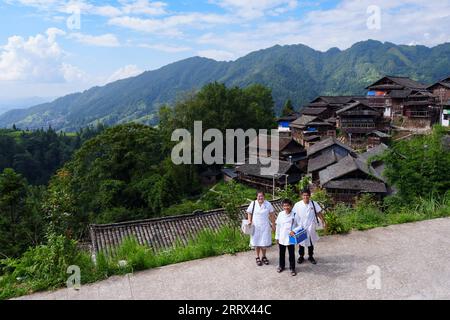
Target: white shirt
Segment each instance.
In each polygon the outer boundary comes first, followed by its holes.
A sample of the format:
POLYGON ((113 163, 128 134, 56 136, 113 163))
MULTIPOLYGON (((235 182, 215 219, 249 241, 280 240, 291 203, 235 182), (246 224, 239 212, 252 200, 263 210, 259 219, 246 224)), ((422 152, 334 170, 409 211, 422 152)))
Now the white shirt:
POLYGON ((252 214, 252 221, 254 228, 253 234, 250 238, 250 247, 270 247, 272 244, 272 228, 270 218, 270 214, 274 212, 275 210, 270 202, 265 201, 260 205, 258 201, 256 200, 251 203, 247 209, 247 213, 252 214))
MULTIPOLYGON (((297 230, 293 230, 296 232, 302 228, 307 231, 308 237, 305 241, 300 244, 303 246, 310 246, 315 244, 319 239, 319 237, 316 231, 317 222, 316 215, 311 199, 307 206, 303 200, 297 203, 296 203, 292 211, 296 213, 296 221, 298 226, 297 230)), ((322 210, 322 209, 318 203, 314 201, 315 207, 318 215, 322 210)))
POLYGON ((279 244, 286 246, 290 245, 289 236, 290 232, 294 230, 294 229, 298 227, 297 224, 296 220, 294 217, 294 212, 292 211, 288 215, 285 211, 281 211, 283 212, 280 212, 276 220, 276 230, 275 239, 278 240, 279 244))

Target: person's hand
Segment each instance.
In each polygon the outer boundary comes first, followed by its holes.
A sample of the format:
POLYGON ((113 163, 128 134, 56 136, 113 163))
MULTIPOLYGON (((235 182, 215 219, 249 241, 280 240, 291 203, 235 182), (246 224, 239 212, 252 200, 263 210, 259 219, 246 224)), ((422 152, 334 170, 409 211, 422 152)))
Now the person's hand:
POLYGON ((249 220, 248 225, 252 225, 252 221, 250 221, 249 220))

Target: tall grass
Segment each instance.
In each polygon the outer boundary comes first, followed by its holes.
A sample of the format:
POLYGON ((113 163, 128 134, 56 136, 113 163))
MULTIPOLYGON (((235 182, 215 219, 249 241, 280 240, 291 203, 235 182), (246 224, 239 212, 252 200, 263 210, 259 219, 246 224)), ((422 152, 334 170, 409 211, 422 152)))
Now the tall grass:
POLYGON ((146 246, 139 245, 135 238, 128 238, 123 241, 113 256, 108 256, 102 253, 98 254, 95 264, 88 253, 80 251, 74 251, 75 242, 66 243, 66 250, 62 250, 64 238, 59 237, 57 241, 36 248, 32 248, 20 259, 3 260, 3 273, 0 277, 0 299, 5 299, 44 290, 54 289, 64 286, 69 275, 65 272, 70 265, 79 265, 81 272, 81 282, 84 284, 102 280, 114 275, 121 275, 191 260, 226 254, 232 254, 249 249, 249 237, 230 227, 224 227, 215 233, 210 230, 201 231, 195 238, 191 238, 186 245, 179 242, 172 248, 154 253, 152 249, 146 246))
POLYGON ((355 206, 351 207, 339 204, 326 215, 328 225, 327 234, 339 234, 346 233, 353 229, 358 230, 365 230, 395 224, 414 222, 445 217, 450 217, 450 191, 447 194, 441 197, 433 195, 426 197, 420 197, 413 203, 400 205, 388 200, 384 204, 375 201, 369 197, 365 196, 356 202, 355 206))

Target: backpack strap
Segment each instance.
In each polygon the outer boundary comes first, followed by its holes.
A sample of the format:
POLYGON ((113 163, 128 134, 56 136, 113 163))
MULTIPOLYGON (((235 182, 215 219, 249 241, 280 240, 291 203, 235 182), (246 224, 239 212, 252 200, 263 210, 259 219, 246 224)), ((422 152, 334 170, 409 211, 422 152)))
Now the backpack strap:
POLYGON ((317 223, 318 224, 320 224, 317 213, 314 201, 312 199, 311 202, 314 210, 317 223))

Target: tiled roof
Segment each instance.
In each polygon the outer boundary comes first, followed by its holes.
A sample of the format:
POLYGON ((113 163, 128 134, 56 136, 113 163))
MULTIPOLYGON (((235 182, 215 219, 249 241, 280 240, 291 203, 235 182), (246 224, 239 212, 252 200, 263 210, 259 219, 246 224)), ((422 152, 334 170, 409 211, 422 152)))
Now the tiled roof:
POLYGON ((368 115, 378 115, 379 113, 377 110, 369 106, 365 103, 359 102, 361 101, 356 101, 341 109, 336 112, 337 115, 340 115, 352 109, 361 105, 362 106, 368 110, 369 111, 363 111, 368 115))
POLYGON ((376 177, 381 180, 373 168, 369 167, 362 159, 354 158, 350 155, 346 156, 348 157, 342 158, 338 163, 334 164, 319 172, 320 182, 322 186, 333 180, 337 179, 349 173, 359 170, 363 172, 367 175, 376 177))
MULTIPOLYGON (((259 160, 257 164, 253 164, 247 163, 240 166, 235 171, 240 172, 246 175, 249 175, 259 177, 263 177, 272 178, 272 176, 265 176, 261 175, 261 168, 265 168, 269 169, 269 165, 264 164, 263 166, 259 160)), ((278 160, 279 164, 277 173, 280 174, 285 174, 292 168, 296 168, 295 164, 292 163, 288 161, 278 160)), ((268 163, 269 159, 270 158, 264 158, 264 163, 268 163)))
POLYGON ((351 152, 355 151, 350 147, 344 144, 335 138, 334 137, 330 137, 330 138, 325 139, 315 144, 308 149, 308 156, 314 155, 314 154, 331 146, 335 144, 351 152))
POLYGON ((301 117, 294 121, 289 125, 292 127, 303 127, 307 125, 309 123, 319 118, 316 117, 318 116, 302 115, 301 117))
POLYGON ((385 183, 364 179, 344 179, 340 180, 336 180, 328 182, 323 186, 326 188, 339 189, 346 190, 356 190, 364 192, 377 193, 387 193, 387 189, 385 183))
POLYGON ((308 162, 308 172, 310 173, 324 168, 332 164, 337 162, 338 160, 334 151, 334 150, 331 149, 314 158, 310 158, 308 162))
POLYGON ((378 83, 385 79, 388 79, 396 85, 380 85, 380 86, 388 88, 390 86, 392 86, 392 89, 403 89, 407 88, 412 89, 425 89, 426 85, 423 84, 411 79, 407 77, 391 76, 385 76, 369 86, 365 89, 374 88, 378 87, 378 83))
POLYGON ((303 116, 304 115, 308 115, 317 116, 321 114, 326 111, 327 111, 327 108, 317 107, 308 107, 301 110, 303 116))
MULTIPOLYGON (((216 231, 222 227, 229 223, 229 219, 223 208, 201 213, 197 213, 185 215, 120 223, 100 225, 91 225, 90 230, 91 242, 95 253, 103 252, 109 255, 114 255, 116 249, 126 237, 134 236, 141 245, 145 245, 153 249, 155 252, 173 247, 178 242, 186 244, 191 237, 195 237, 200 231, 207 229, 216 231)), ((277 213, 282 211, 281 200, 271 202, 277 213)), ((246 217, 245 211, 249 205, 241 206, 242 219, 246 217)))

